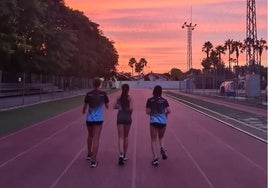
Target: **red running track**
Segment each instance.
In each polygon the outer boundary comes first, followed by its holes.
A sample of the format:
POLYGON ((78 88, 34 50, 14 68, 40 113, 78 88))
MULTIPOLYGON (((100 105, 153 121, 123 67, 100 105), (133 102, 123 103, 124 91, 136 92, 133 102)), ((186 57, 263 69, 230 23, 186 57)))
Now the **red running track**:
POLYGON ((168 127, 165 137, 165 145, 168 152, 168 157, 166 161, 160 160, 160 167, 152 167, 151 162, 152 156, 150 147, 149 126, 149 119, 145 112, 145 103, 147 98, 151 96, 152 91, 144 89, 132 89, 130 93, 134 99, 133 123, 130 131, 129 146, 129 159, 124 166, 118 166, 117 132, 116 127, 116 111, 111 108, 112 104, 119 92, 109 95, 111 103, 109 109, 105 111, 105 121, 102 132, 98 157, 99 166, 93 170, 85 159, 87 153, 86 148, 86 129, 82 112, 82 101, 80 107, 41 122, 30 127, 4 137, 0 138, 0 188, 72 188, 76 187, 113 188, 146 188, 150 187, 157 188, 267 188, 267 145, 264 143, 184 106, 168 98, 172 112, 168 119, 168 127))

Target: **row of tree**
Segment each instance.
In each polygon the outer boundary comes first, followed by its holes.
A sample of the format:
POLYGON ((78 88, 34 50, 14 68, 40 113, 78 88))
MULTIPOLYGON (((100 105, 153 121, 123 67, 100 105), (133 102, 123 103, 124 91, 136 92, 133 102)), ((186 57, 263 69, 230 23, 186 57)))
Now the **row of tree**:
POLYGON ((132 69, 132 77, 133 75, 133 70, 135 66, 135 72, 137 73, 141 73, 143 70, 145 66, 147 66, 148 63, 146 59, 145 58, 141 58, 139 61, 135 61, 137 60, 133 57, 129 60, 128 64, 132 69))
POLYGON ((115 71, 119 56, 114 46, 114 42, 105 37, 99 29, 99 25, 91 21, 80 11, 73 10, 65 5, 64 0, 1 0, 0 5, 0 70, 16 72, 29 72, 50 74, 92 77, 97 75, 100 76, 108 77, 111 71, 115 71))
POLYGON ((232 39, 229 39, 225 41, 224 45, 219 45, 214 48, 213 44, 209 41, 205 42, 202 48, 202 51, 206 53, 206 58, 203 59, 201 63, 204 68, 204 70, 208 70, 216 68, 217 69, 221 69, 225 67, 225 65, 222 59, 222 58, 221 54, 225 54, 226 50, 228 54, 228 68, 232 70, 232 65, 234 62, 236 67, 239 67, 239 58, 240 54, 246 52, 249 48, 255 51, 256 53, 256 59, 249 61, 251 62, 246 62, 249 69, 254 68, 249 72, 256 72, 256 70, 254 70, 255 65, 259 66, 259 68, 262 64, 261 65, 261 60, 262 54, 264 50, 267 50, 267 42, 263 39, 258 40, 252 45, 248 43, 249 39, 245 39, 244 42, 238 41, 236 41, 232 39), (230 57, 233 54, 235 54, 235 58, 230 57))
POLYGON ((265 89, 267 82, 267 67, 262 66, 261 59, 263 51, 267 50, 267 44, 265 40, 261 39, 256 41, 255 45, 251 46, 256 53, 256 59, 244 65, 239 65, 239 58, 240 54, 245 53, 249 45, 247 39, 243 42, 232 40, 234 39, 229 39, 225 41, 224 45, 219 45, 215 47, 213 45, 210 41, 205 42, 202 48, 202 52, 206 53, 206 57, 202 60, 201 64, 204 68, 202 70, 198 69, 191 69, 184 73, 180 69, 174 68, 170 72, 172 80, 182 80, 190 77, 195 79, 195 85, 200 85, 204 86, 203 82, 212 83, 204 88, 218 88, 221 83, 226 80, 235 80, 246 75, 247 73, 251 73, 260 74, 261 78, 261 88, 265 89), (221 56, 227 53, 228 57, 228 65, 226 65, 221 56), (234 54, 235 58, 231 56, 234 54))

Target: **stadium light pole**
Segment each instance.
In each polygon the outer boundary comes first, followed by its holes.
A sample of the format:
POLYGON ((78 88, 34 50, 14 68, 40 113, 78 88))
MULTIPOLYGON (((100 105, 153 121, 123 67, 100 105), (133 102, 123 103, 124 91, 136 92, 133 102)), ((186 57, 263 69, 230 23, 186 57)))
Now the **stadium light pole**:
POLYGON ((183 30, 185 28, 187 28, 187 71, 189 71, 192 67, 192 32, 197 25, 198 24, 194 24, 194 25, 191 23, 187 24, 187 22, 183 22, 185 23, 182 25, 183 30))

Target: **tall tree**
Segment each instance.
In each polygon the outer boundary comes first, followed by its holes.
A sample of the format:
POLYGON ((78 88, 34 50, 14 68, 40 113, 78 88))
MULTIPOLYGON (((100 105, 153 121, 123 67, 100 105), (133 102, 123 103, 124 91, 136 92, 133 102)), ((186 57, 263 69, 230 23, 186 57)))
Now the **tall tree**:
POLYGON ((174 80, 181 80, 183 76, 183 72, 179 69, 175 68, 172 68, 171 71, 171 78, 174 80))
POLYGON ((142 72, 145 66, 147 66, 147 62, 148 63, 146 59, 145 58, 141 58, 139 62, 135 64, 135 72, 140 73, 142 72))
POLYGON ((267 42, 262 38, 259 40, 257 40, 255 48, 257 50, 259 57, 259 64, 258 62, 259 66, 261 66, 261 59, 263 51, 263 50, 267 50, 268 49, 267 42))
POLYGON ((9 64, 10 58, 15 51, 16 46, 16 42, 18 38, 18 35, 16 27, 17 25, 17 19, 18 9, 17 5, 16 0, 11 0, 9 1, 0 1, 0 52, 0 60, 1 58, 0 65, 0 69, 2 69, 6 68, 6 64, 9 64))
POLYGON ((118 63, 118 54, 114 46, 114 42, 104 36, 102 32, 98 28, 99 25, 90 21, 82 12, 75 11, 65 6, 64 0, 5 0, 0 2, 0 59, 0 68, 4 70, 22 72, 20 71, 50 74, 54 74, 80 76, 88 76, 92 77, 97 75, 102 76, 108 76, 111 72, 115 70, 118 63))
POLYGON ((208 42, 205 42, 202 48, 202 52, 205 52, 206 53, 206 57, 208 60, 210 52, 212 50, 213 46, 211 42, 210 41, 206 41, 208 42))
POLYGON ((215 51, 218 55, 220 62, 222 62, 221 54, 225 54, 225 52, 226 48, 224 46, 220 45, 218 45, 215 49, 215 51))
POLYGON ((231 69, 231 59, 232 49, 233 39, 229 39, 225 41, 224 45, 225 47, 228 51, 228 55, 229 69, 231 69))
POLYGON ((211 42, 210 41, 206 41, 208 42, 205 42, 202 48, 202 52, 205 52, 206 54, 206 58, 203 59, 201 63, 201 64, 204 68, 202 69, 206 72, 209 71, 211 68, 212 63, 211 62, 209 58, 210 53, 213 48, 213 46, 211 42))
POLYGON ((133 57, 129 60, 128 65, 129 66, 132 68, 132 77, 133 75, 133 69, 137 62, 135 58, 133 57))
POLYGON ((232 50, 230 51, 235 52, 236 58, 236 65, 237 67, 239 63, 239 59, 238 61, 240 53, 244 52, 243 51, 243 46, 242 42, 238 41, 233 41, 232 46, 232 50))

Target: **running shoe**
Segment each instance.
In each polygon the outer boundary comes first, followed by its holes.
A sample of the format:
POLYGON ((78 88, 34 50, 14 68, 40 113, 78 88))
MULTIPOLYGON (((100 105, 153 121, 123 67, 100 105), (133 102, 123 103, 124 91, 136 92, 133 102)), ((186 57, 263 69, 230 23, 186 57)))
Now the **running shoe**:
POLYGON ((124 157, 124 161, 127 161, 128 159, 127 155, 125 154, 122 156, 124 157))
POLYGON ((120 166, 123 165, 124 165, 124 158, 125 157, 121 156, 120 155, 118 163, 120 166))
POLYGON ((166 151, 162 148, 164 147, 161 147, 161 151, 160 152, 162 156, 162 159, 165 160, 167 159, 166 151))
POLYGON ((89 153, 86 158, 86 160, 90 161, 91 159, 91 155, 89 153))
POLYGON ((97 161, 93 162, 93 160, 90 165, 92 167, 90 168, 94 168, 97 167, 98 163, 97 161))
POLYGON ((152 164, 154 166, 158 166, 159 163, 158 158, 154 158, 156 159, 153 159, 152 164))

